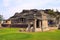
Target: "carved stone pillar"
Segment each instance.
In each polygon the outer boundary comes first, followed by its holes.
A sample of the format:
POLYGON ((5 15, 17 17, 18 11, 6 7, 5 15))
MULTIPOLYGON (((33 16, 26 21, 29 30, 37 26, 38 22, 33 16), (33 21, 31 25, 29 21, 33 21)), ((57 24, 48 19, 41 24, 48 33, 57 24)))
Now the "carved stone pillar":
POLYGON ((37 19, 35 19, 33 25, 34 23, 33 30, 35 33, 36 31, 36 23, 37 19))
POLYGON ((47 31, 48 29, 48 20, 42 20, 42 29, 43 31, 47 31))
POLYGON ((41 29, 42 24, 41 26, 41 21, 39 21, 39 26, 41 29))
POLYGON ((48 17, 46 13, 43 11, 41 11, 42 19, 42 28, 41 26, 42 31, 46 31, 49 30, 48 27, 48 18, 46 17, 48 17))
POLYGON ((28 24, 28 26, 27 31, 30 32, 30 24, 28 24))

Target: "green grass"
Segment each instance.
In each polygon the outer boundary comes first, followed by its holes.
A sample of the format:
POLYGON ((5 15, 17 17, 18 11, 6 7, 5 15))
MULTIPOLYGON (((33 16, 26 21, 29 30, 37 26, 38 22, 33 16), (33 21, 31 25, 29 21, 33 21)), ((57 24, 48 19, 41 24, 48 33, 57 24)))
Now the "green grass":
POLYGON ((60 40, 60 30, 56 30, 45 32, 19 32, 20 29, 18 28, 0 28, 0 40, 60 40))

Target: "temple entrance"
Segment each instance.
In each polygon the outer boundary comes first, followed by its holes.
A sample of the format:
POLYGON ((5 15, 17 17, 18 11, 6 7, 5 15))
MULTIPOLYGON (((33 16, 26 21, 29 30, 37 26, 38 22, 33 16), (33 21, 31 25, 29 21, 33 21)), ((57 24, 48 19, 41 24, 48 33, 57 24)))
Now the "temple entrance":
POLYGON ((36 27, 39 28, 39 20, 37 19, 36 23, 36 27))
POLYGON ((40 28, 41 26, 41 22, 38 18, 36 22, 36 28, 40 28))

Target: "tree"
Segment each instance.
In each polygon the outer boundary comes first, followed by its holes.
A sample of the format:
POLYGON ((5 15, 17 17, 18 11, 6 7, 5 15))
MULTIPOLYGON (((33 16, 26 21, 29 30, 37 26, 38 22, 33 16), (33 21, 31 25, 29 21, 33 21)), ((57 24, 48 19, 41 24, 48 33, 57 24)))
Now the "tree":
POLYGON ((49 14, 51 15, 49 16, 56 17, 57 16, 56 12, 53 11, 55 10, 51 10, 51 9, 46 12, 49 14))
POLYGON ((0 21, 2 21, 3 20, 3 16, 1 14, 0 16, 0 21))

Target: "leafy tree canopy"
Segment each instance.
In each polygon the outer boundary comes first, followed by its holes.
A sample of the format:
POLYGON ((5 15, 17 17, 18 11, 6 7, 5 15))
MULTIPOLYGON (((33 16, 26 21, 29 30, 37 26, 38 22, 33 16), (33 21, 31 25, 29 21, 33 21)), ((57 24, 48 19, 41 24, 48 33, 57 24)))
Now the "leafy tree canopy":
POLYGON ((3 16, 1 14, 0 16, 0 21, 2 21, 3 20, 3 16))

